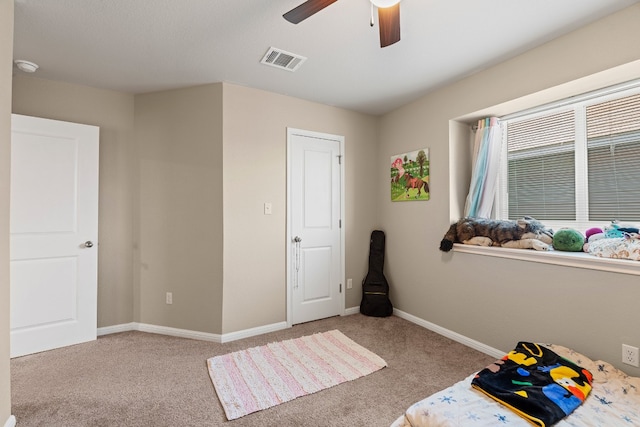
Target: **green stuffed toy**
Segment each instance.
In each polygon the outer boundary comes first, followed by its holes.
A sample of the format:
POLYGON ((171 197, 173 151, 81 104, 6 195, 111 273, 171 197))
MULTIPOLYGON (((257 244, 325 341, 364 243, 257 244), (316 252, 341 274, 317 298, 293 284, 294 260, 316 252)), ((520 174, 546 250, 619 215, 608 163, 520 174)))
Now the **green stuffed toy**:
POLYGON ((578 231, 574 229, 568 228, 564 228, 559 230, 554 234, 553 239, 553 248, 560 251, 577 252, 582 252, 585 241, 583 234, 578 231))

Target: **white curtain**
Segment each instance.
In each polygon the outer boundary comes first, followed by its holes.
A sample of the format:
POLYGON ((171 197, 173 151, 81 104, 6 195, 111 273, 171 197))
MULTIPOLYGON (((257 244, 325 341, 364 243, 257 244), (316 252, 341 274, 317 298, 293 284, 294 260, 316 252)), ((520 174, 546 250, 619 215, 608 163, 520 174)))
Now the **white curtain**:
POLYGON ((466 217, 490 218, 493 209, 500 168, 500 158, 502 150, 502 133, 499 120, 495 117, 479 120, 474 143, 472 174, 469 192, 466 200, 464 213, 466 217))

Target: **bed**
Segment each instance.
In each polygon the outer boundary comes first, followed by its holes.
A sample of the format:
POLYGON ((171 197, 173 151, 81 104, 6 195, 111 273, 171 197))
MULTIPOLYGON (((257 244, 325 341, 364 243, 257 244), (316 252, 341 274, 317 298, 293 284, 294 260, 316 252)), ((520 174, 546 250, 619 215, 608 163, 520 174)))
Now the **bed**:
MULTIPOLYGON (((631 377, 604 361, 594 361, 581 354, 562 346, 554 345, 544 345, 548 349, 590 371, 593 376, 592 389, 584 401, 574 411, 554 425, 558 427, 592 427, 640 426, 640 377, 631 377)), ((534 425, 507 407, 470 386, 476 372, 463 380, 414 404, 392 424, 392 427, 419 427, 488 426, 530 427, 534 425)))

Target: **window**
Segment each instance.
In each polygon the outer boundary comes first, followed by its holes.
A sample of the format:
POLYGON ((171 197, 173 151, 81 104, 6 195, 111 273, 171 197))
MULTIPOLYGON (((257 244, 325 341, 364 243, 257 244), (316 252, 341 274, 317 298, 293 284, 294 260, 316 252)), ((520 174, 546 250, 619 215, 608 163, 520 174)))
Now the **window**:
POLYGON ((499 218, 515 219, 529 214, 554 228, 572 227, 583 231, 592 226, 602 227, 614 219, 624 222, 640 222, 640 81, 617 87, 563 101, 540 109, 502 118, 505 145, 502 158, 501 185, 497 201, 499 218))

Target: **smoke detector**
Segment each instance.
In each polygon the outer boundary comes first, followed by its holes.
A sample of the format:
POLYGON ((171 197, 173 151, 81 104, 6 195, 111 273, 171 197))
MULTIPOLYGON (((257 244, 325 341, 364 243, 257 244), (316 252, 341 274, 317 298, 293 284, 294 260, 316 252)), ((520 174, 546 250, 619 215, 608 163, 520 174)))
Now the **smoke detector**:
POLYGON ((32 62, 24 60, 15 60, 15 65, 16 63, 17 68, 24 72, 30 73, 34 73, 39 67, 38 65, 32 62))

